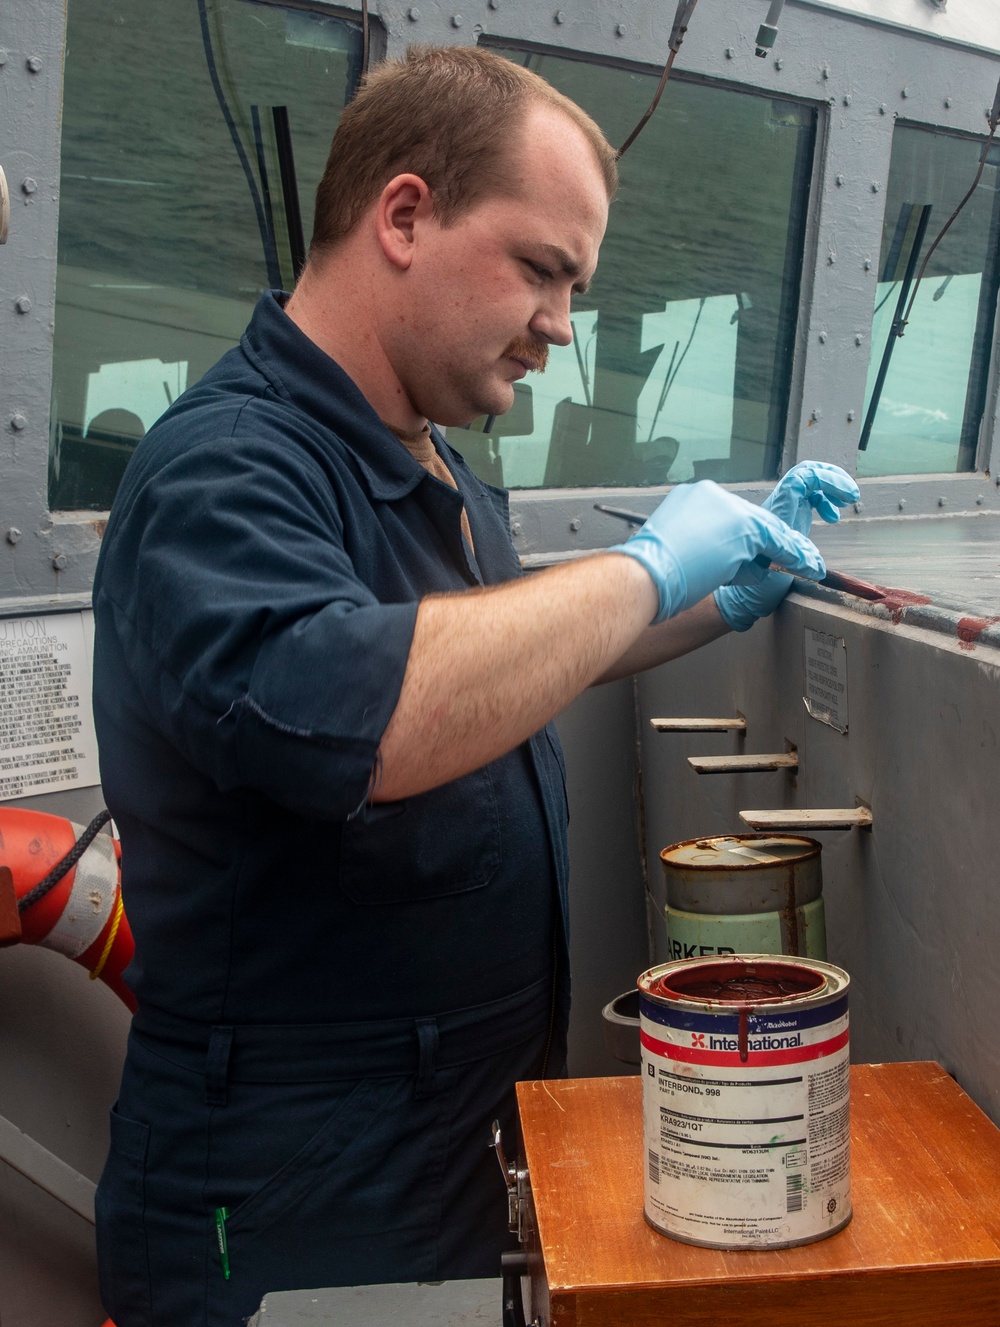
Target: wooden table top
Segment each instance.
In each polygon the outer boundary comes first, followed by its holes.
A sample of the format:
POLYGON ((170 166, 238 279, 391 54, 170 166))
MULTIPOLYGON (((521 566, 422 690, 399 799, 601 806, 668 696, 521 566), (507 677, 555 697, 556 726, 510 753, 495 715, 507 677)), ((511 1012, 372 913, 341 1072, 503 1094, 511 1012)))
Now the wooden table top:
POLYGON ((653 1231, 643 1219, 641 1079, 637 1077, 521 1083, 518 1088, 523 1144, 534 1204, 535 1277, 544 1276, 541 1302, 552 1324, 663 1323, 664 1309, 683 1309, 683 1327, 726 1327, 724 1315, 736 1313, 732 1327, 795 1323, 797 1327, 875 1324, 940 1327, 953 1322, 988 1327, 1000 1325, 1000 1132, 937 1063, 858 1065, 851 1070, 852 1220, 842 1232, 811 1244, 773 1251, 721 1251, 684 1244, 653 1231))

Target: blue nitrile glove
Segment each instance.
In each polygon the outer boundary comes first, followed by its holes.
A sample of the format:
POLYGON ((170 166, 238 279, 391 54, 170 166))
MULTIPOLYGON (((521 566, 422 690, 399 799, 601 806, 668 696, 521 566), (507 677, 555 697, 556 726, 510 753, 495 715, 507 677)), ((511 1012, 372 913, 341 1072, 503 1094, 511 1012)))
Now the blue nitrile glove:
POLYGON ((818 579, 825 575, 824 562, 814 544, 764 507, 754 505, 708 481, 674 488, 639 530, 624 543, 610 550, 628 555, 639 561, 651 575, 659 595, 659 610, 653 621, 660 622, 699 602, 716 587, 731 581, 759 580, 767 574, 752 562, 760 554, 795 572, 818 579))
MULTIPOLYGON (((827 463, 807 461, 796 465, 785 474, 762 505, 802 534, 809 534, 814 509, 827 523, 835 523, 841 518, 838 508, 860 500, 860 492, 854 480, 840 467, 827 463)), ((771 571, 764 573, 758 584, 728 585, 715 591, 715 599, 723 619, 735 631, 746 631, 758 619, 773 612, 791 588, 792 577, 771 571)))

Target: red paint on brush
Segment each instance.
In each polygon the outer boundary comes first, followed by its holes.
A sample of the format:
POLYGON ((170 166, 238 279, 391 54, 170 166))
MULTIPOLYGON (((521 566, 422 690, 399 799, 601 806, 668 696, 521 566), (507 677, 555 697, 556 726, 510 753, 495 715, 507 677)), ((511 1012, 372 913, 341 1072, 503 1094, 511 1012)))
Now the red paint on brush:
POLYGON ((995 616, 982 618, 978 617, 965 617, 960 620, 957 627, 957 634, 961 648, 968 651, 974 650, 975 645, 982 633, 986 628, 1000 620, 995 616))
POLYGON ((882 588, 841 572, 828 569, 826 575, 820 584, 855 596, 870 601, 879 601, 882 597, 882 588))

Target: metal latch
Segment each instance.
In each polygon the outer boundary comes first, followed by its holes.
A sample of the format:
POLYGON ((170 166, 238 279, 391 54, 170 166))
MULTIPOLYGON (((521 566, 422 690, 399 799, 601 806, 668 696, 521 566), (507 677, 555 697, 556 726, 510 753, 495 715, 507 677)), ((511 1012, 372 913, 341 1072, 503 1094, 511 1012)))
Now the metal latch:
POLYGON ((503 1146, 499 1121, 495 1120, 492 1126, 492 1143, 503 1175, 508 1197, 508 1224, 511 1231, 517 1233, 520 1242, 523 1242, 522 1223, 523 1195, 524 1184, 527 1178, 527 1171, 518 1169, 516 1163, 508 1161, 503 1146))

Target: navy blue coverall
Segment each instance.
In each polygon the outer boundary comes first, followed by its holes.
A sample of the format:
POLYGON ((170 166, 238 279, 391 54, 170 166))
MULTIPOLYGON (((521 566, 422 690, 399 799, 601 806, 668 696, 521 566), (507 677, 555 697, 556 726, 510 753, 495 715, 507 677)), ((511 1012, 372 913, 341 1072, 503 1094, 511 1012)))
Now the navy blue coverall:
POLYGON ((567 1012, 565 782, 557 740, 550 728, 477 772, 404 802, 368 802, 380 738, 398 699, 420 597, 518 577, 504 494, 481 483, 436 434, 459 491, 430 475, 389 432, 350 379, 289 320, 276 293, 264 295, 243 338, 144 438, 130 463, 108 523, 94 588, 96 627, 94 703, 105 795, 122 835, 124 902, 137 944, 127 978, 138 1000, 97 1208, 102 1297, 119 1327, 240 1324, 269 1289, 496 1275, 507 1222, 502 1180, 486 1144, 494 1116, 514 1130, 513 1082, 561 1069, 567 1012), (463 501, 473 534, 474 556, 460 530, 463 501))

